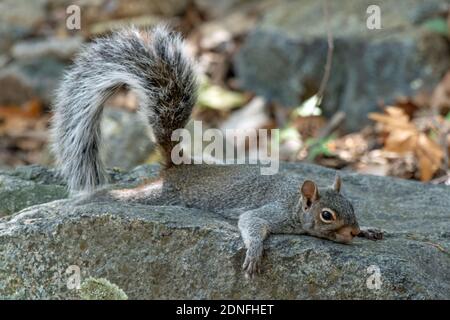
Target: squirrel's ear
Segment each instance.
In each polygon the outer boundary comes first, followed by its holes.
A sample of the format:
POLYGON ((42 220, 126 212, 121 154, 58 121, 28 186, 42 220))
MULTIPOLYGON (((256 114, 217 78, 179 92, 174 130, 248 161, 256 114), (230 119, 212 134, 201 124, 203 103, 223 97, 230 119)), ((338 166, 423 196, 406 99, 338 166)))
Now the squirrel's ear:
POLYGON ((302 196, 306 199, 306 201, 305 205, 308 207, 315 201, 319 199, 319 194, 318 189, 316 185, 313 181, 309 180, 306 180, 303 184, 301 188, 301 192, 302 196))
POLYGON ((336 192, 340 192, 342 183, 341 179, 339 174, 336 173, 335 179, 332 188, 333 186, 333 188, 336 192))

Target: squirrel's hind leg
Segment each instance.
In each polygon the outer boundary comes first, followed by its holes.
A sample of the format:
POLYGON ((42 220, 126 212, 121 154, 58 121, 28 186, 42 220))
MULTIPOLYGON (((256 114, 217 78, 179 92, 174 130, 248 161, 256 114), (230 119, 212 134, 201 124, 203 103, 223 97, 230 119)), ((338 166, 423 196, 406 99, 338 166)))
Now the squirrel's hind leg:
POLYGON ((74 204, 77 205, 84 205, 94 203, 110 202, 114 200, 110 193, 110 190, 103 188, 104 189, 99 189, 93 192, 81 192, 77 194, 73 197, 74 204))
POLYGON ((75 204, 80 205, 91 203, 98 203, 115 201, 125 203, 136 203, 149 205, 168 204, 174 203, 174 195, 170 196, 171 193, 164 190, 163 181, 160 179, 148 182, 137 187, 125 189, 109 189, 106 187, 102 189, 99 189, 91 193, 80 193, 75 200, 75 204))

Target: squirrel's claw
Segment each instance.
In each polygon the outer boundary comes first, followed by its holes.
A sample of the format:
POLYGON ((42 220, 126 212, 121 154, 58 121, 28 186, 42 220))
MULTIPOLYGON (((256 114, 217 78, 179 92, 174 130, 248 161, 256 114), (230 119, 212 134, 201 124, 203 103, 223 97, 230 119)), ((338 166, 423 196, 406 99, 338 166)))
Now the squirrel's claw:
POLYGON ((256 273, 257 274, 261 273, 260 264, 261 266, 261 257, 254 257, 247 255, 245 259, 244 263, 242 267, 245 272, 247 278, 253 279, 256 273))
POLYGON ((384 233, 381 229, 375 228, 361 228, 360 232, 358 235, 358 237, 362 237, 371 240, 382 240, 384 235, 384 233))

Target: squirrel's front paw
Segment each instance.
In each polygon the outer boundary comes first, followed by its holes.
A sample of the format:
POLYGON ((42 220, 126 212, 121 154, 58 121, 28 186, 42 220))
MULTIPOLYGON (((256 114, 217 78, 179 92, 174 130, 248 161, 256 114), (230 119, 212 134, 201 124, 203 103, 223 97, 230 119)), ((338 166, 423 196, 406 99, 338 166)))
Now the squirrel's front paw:
POLYGON ((252 278, 253 278, 256 273, 260 273, 261 260, 262 256, 260 255, 253 255, 248 253, 250 252, 247 252, 246 257, 244 263, 242 267, 245 272, 247 277, 252 278))
POLYGON ((358 237, 361 237, 366 238, 370 240, 379 240, 383 239, 383 236, 384 234, 382 230, 377 228, 361 228, 358 237))

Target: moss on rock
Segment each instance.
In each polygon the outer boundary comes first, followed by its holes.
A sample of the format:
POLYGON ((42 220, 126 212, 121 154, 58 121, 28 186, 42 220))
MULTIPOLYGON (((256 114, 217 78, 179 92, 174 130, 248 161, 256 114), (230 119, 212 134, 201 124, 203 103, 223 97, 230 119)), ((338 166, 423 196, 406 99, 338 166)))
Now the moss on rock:
POLYGON ((102 278, 94 278, 90 277, 83 282, 80 288, 80 298, 84 300, 127 300, 128 298, 125 292, 116 285, 112 283, 106 279, 102 278))

